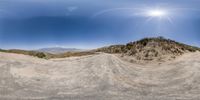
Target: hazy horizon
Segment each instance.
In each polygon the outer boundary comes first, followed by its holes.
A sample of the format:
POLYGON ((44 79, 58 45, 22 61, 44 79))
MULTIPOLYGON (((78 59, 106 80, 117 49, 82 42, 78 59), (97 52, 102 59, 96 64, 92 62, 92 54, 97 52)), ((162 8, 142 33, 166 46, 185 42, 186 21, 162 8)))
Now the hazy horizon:
POLYGON ((161 36, 187 44, 200 47, 200 31, 199 27, 200 23, 200 11, 199 0, 176 0, 172 1, 166 0, 159 1, 155 0, 117 0, 108 0, 110 1, 102 0, 54 0, 0 0, 0 48, 5 49, 25 49, 29 50, 52 47, 75 48, 82 49, 91 49, 116 44, 122 44, 148 37, 154 37, 161 36))
MULTIPOLYGON (((124 45, 128 43, 144 39, 145 38, 156 38, 161 37, 163 36, 157 36, 155 37, 145 37, 138 39, 134 40, 124 43, 106 44, 101 46, 90 48, 85 48, 84 45, 80 46, 74 46, 68 47, 70 46, 66 47, 68 46, 57 46, 59 45, 52 46, 54 45, 50 46, 43 46, 32 48, 23 47, 19 48, 21 47, 11 48, 0 48, 0 49, 9 50, 15 49, 22 50, 33 50, 48 49, 56 48, 69 49, 75 49, 86 50, 99 49, 97 48, 107 47, 113 45, 124 45)), ((193 46, 198 47, 200 47, 200 46, 191 44, 184 43, 184 44, 193 46)), ((184 42, 177 41, 176 42, 182 43, 184 42)), ((168 38, 164 37, 166 39, 171 39, 169 38, 168 38)))

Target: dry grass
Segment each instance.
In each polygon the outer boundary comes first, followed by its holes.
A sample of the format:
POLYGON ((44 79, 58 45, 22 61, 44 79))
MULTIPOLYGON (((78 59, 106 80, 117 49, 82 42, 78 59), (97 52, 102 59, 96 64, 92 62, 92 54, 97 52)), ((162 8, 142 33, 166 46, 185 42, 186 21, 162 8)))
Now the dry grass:
POLYGON ((96 53, 92 51, 88 51, 76 52, 69 52, 58 54, 45 53, 41 52, 34 51, 20 50, 17 49, 7 50, 0 49, 0 52, 12 53, 21 54, 32 56, 40 58, 50 59, 53 58, 58 58, 73 57, 81 56, 92 55, 96 53))

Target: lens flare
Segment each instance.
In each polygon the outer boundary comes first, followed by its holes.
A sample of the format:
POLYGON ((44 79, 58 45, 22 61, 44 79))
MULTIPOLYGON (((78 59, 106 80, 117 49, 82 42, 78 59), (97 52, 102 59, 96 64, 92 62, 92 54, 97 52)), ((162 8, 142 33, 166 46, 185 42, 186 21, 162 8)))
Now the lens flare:
POLYGON ((167 13, 163 10, 151 10, 147 12, 147 15, 153 17, 162 17, 167 15, 167 13))

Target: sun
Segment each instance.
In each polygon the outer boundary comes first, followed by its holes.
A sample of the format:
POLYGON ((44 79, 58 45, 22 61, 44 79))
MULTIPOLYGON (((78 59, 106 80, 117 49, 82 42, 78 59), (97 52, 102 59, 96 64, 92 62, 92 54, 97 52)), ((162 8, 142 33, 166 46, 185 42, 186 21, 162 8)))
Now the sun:
POLYGON ((167 12, 163 10, 151 10, 147 12, 147 15, 151 17, 163 17, 167 15, 167 12))
POLYGON ((154 19, 158 19, 159 21, 163 20, 167 20, 169 23, 173 24, 173 23, 172 19, 170 15, 171 15, 169 11, 169 10, 164 9, 166 10, 162 9, 149 9, 151 10, 145 9, 147 10, 143 13, 143 17, 144 16, 148 18, 147 21, 148 22, 154 19))

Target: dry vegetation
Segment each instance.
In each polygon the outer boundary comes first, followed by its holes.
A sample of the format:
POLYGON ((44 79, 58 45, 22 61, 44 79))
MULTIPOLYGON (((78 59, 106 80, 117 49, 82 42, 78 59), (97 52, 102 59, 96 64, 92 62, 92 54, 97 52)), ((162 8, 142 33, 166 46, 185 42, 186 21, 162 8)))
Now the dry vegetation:
POLYGON ((51 54, 49 54, 35 51, 19 50, 18 49, 4 50, 0 49, 1 52, 12 53, 21 54, 33 56, 40 58, 45 58, 49 55, 51 54))
POLYGON ((34 51, 20 50, 16 49, 8 50, 4 50, 0 49, 1 52, 14 53, 18 54, 22 54, 36 57, 41 58, 49 59, 54 58, 62 58, 69 57, 82 56, 95 54, 95 52, 89 51, 75 52, 69 52, 58 54, 45 53, 43 52, 34 51))
POLYGON ((115 45, 98 49, 96 51, 100 52, 113 53, 119 53, 123 55, 121 56, 131 56, 135 58, 137 60, 146 60, 150 61, 155 60, 161 60, 166 58, 168 59, 175 58, 175 57, 183 54, 187 52, 192 52, 199 51, 200 49, 196 47, 191 46, 184 44, 168 39, 166 39, 162 37, 159 37, 155 38, 145 38, 141 40, 133 42, 128 43, 125 45, 115 45))

